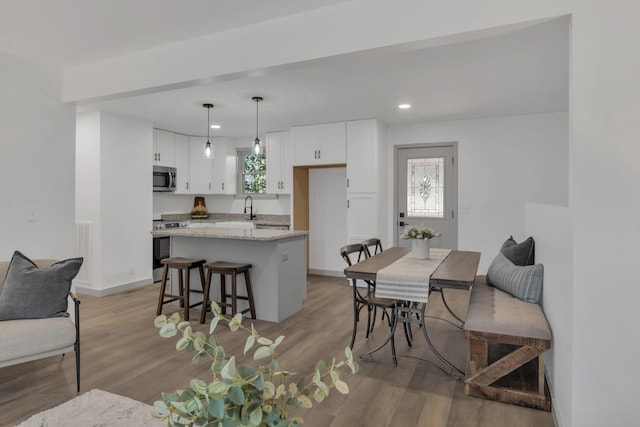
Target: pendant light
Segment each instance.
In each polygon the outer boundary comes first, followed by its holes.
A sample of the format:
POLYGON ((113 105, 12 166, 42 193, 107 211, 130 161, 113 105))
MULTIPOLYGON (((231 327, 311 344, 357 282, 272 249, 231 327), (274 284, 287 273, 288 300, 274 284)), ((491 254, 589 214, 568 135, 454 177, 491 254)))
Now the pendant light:
POLYGON ((205 151, 204 149, 205 157, 208 159, 212 158, 211 157, 211 144, 209 135, 210 125, 209 121, 210 117, 210 109, 214 107, 214 105, 209 103, 206 103, 201 106, 208 109, 207 110, 207 141, 205 145, 205 151))
POLYGON ((258 103, 264 99, 261 97, 252 97, 252 98, 256 103, 256 136, 254 142, 254 154, 259 155, 261 151, 261 144, 260 140, 258 136, 258 103))

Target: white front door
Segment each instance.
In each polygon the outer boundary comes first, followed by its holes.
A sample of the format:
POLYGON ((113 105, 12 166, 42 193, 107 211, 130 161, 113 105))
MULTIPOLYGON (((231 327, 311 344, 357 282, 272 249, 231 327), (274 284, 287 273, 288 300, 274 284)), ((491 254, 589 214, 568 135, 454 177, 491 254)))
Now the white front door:
POLYGON ((431 240, 431 246, 452 249, 457 249, 458 242, 457 211, 457 167, 456 162, 457 146, 451 143, 440 145, 418 146, 402 146, 396 147, 396 175, 395 180, 396 198, 395 219, 396 223, 395 232, 395 245, 409 247, 411 241, 400 239, 405 225, 414 224, 423 224, 433 228, 442 235, 431 240))

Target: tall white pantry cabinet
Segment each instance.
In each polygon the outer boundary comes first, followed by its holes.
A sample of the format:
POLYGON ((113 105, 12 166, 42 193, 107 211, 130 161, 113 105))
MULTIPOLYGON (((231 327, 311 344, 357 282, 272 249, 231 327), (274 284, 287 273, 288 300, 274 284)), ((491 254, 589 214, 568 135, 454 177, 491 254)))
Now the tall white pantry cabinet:
MULTIPOLYGON (((373 119, 346 122, 346 171, 347 183, 347 240, 349 244, 362 242, 364 240, 375 237, 380 237, 381 226, 380 221, 381 215, 379 203, 380 176, 383 176, 381 168, 382 131, 377 121, 373 119)), ((382 242, 386 246, 390 246, 390 242, 382 242)))

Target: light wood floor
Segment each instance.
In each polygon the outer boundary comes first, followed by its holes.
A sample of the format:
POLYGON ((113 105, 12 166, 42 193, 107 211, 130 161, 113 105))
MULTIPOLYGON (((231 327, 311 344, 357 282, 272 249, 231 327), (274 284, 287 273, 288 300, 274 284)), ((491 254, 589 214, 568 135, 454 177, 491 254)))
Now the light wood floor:
MULTIPOLYGON (((462 381, 453 379, 432 364, 410 358, 402 358, 394 369, 386 348, 375 362, 361 361, 358 375, 344 374, 351 391, 349 395, 343 396, 334 391, 326 401, 300 413, 307 426, 327 427, 428 426, 492 426, 546 427, 554 425, 551 413, 464 396, 462 381)), ((160 338, 154 325, 158 283, 139 289, 101 298, 81 296, 81 393, 97 388, 151 404, 158 399, 162 391, 172 391, 184 387, 192 377, 207 380, 208 362, 192 366, 190 354, 175 351, 175 341, 160 338)), ((279 348, 282 366, 289 371, 308 373, 318 359, 338 358, 349 343, 352 329, 351 291, 343 278, 309 276, 308 293, 303 310, 280 324, 254 320, 255 328, 264 336, 274 338, 284 334, 286 338, 279 348)), ((35 413, 61 404, 76 396, 74 357, 73 353, 0 369, 0 426, 13 426, 35 413)), ((462 332, 446 322, 430 319, 428 325, 434 344, 455 364, 465 369, 468 346, 462 332)), ((414 348, 408 349, 402 333, 397 331, 397 353, 419 356, 436 362, 421 336, 417 335, 414 348)), ((388 328, 378 321, 372 338, 367 343, 361 326, 354 350, 356 355, 370 349, 385 336, 388 328)), ((241 354, 246 336, 240 332, 233 334, 226 331, 217 335, 228 353, 241 354)), ((448 291, 447 300, 456 312, 465 314, 468 292, 448 291)), ((445 317, 443 303, 435 293, 429 303, 427 315, 445 317)), ((208 325, 198 324, 199 307, 191 310, 194 328, 208 332, 208 325)), ((165 306, 165 314, 178 309, 165 306)))

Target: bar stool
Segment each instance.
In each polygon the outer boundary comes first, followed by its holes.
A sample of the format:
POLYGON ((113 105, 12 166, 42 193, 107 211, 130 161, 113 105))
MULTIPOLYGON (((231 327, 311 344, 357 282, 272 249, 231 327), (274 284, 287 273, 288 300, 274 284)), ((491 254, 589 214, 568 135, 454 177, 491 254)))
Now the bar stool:
POLYGON ((184 320, 189 321, 189 309, 204 303, 202 302, 191 304, 189 302, 189 296, 190 292, 205 293, 205 277, 203 267, 207 260, 202 259, 199 260, 175 257, 162 259, 163 269, 160 293, 158 302, 157 315, 162 314, 162 305, 175 301, 180 301, 180 306, 184 311, 184 320), (167 279, 170 268, 177 270, 178 278, 178 287, 179 295, 172 294, 166 292, 167 279), (190 289, 190 270, 198 267, 202 286, 202 291, 190 289))
POLYGON ((220 296, 221 301, 216 303, 221 307, 222 314, 226 314, 226 307, 231 307, 233 317, 238 313, 237 306, 237 300, 248 300, 249 307, 241 311, 242 314, 250 311, 252 319, 256 319, 256 314, 249 272, 252 265, 250 264, 235 263, 222 261, 208 263, 204 266, 207 270, 206 283, 204 290, 204 299, 205 303, 202 308, 200 323, 204 323, 208 307, 210 304, 209 294, 212 274, 220 274, 220 296), (244 273, 247 296, 242 296, 237 294, 237 274, 244 273), (230 275, 232 279, 231 290, 231 294, 227 294, 225 279, 226 275, 230 275), (231 297, 231 303, 227 302, 227 297, 231 297))

